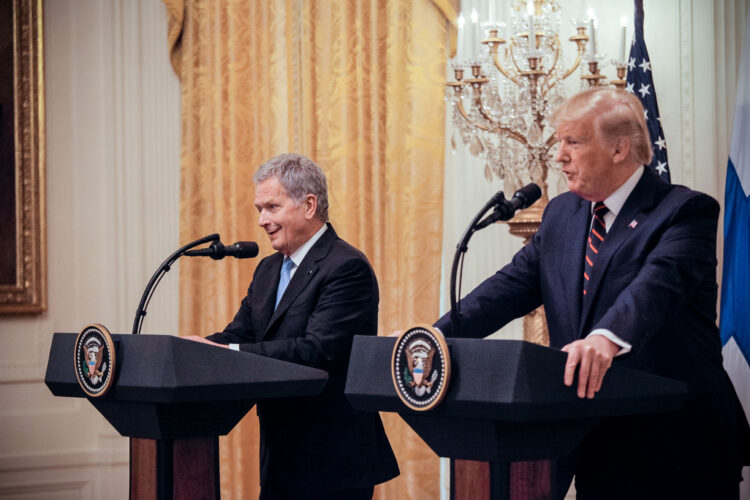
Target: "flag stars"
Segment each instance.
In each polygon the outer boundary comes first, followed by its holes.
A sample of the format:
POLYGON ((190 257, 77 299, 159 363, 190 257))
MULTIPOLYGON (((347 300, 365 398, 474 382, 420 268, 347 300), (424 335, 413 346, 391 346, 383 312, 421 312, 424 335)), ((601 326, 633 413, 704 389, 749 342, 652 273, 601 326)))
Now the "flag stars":
POLYGON ((670 169, 667 162, 667 147, 656 102, 656 91, 653 79, 653 71, 643 38, 638 36, 639 32, 637 28, 632 40, 632 46, 631 51, 626 60, 627 74, 625 90, 637 97, 643 107, 643 116, 648 126, 650 145, 654 154, 654 158, 649 167, 655 173, 666 181, 670 181, 670 169))

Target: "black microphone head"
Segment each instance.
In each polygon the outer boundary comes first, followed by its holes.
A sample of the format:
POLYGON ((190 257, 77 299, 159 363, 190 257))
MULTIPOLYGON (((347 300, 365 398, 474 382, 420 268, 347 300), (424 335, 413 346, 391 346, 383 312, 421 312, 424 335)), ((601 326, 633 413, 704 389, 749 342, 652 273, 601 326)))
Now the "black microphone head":
POLYGON ((536 183, 531 183, 519 189, 512 197, 517 198, 522 201, 521 209, 527 208, 540 198, 542 194, 540 187, 536 183))
POLYGON ((248 258, 252 258, 257 256, 259 252, 259 248, 256 242, 248 241, 238 241, 232 245, 224 247, 225 254, 241 259, 248 258))

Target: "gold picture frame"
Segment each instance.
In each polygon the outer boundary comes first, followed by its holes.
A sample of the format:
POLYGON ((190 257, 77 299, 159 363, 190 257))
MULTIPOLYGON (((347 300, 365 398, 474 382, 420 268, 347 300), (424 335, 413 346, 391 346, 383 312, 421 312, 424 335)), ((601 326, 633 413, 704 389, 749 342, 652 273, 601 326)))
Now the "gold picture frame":
POLYGON ((43 28, 42 0, 13 0, 7 3, 0 15, 5 20, 0 29, 0 58, 13 64, 5 64, 0 78, 0 149, 2 155, 0 165, 0 199, 4 200, 0 206, 0 314, 39 314, 46 310, 47 298, 45 161, 43 28), (12 10, 12 16, 7 17, 8 10, 12 10))

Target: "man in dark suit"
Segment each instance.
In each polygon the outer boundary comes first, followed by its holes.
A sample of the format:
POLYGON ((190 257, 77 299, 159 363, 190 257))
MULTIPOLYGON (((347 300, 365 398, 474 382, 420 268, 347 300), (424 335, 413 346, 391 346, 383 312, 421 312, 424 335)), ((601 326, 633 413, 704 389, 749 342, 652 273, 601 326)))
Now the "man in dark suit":
POLYGON ((263 401, 258 404, 260 436, 261 499, 371 499, 374 485, 398 476, 398 467, 378 414, 354 411, 343 394, 353 335, 377 335, 378 289, 375 275, 365 255, 339 238, 328 220, 327 182, 323 171, 309 159, 300 155, 287 154, 276 157, 263 164, 255 175, 256 192, 255 205, 259 212, 259 223, 265 230, 276 253, 263 259, 258 265, 247 294, 233 320, 223 331, 206 338, 210 341, 243 351, 323 369, 329 373, 329 380, 322 394, 316 397, 263 401))
MULTIPOLYGON (((687 382, 689 397, 687 404, 678 413, 604 419, 572 456, 558 463, 559 496, 563 497, 575 472, 578 499, 737 498, 743 452, 747 450, 747 423, 722 364, 720 340, 716 322, 716 235, 719 204, 707 195, 663 182, 647 166, 652 155, 642 107, 636 97, 622 90, 599 88, 580 93, 565 102, 552 118, 560 148, 556 156, 571 190, 550 201, 536 236, 507 265, 461 300, 462 331, 477 337, 486 336, 512 320, 544 304, 551 346, 569 353, 562 381, 567 386, 575 385, 578 397, 593 398, 612 362, 687 382)), ((435 324, 450 337, 451 322, 447 315, 435 324)))

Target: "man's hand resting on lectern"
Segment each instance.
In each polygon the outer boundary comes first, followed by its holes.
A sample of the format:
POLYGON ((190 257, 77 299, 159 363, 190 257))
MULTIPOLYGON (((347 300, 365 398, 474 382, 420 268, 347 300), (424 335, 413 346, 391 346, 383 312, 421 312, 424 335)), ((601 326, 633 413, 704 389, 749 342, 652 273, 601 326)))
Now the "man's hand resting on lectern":
POLYGON ((570 387, 573 383, 576 369, 580 364, 577 391, 578 397, 592 399, 596 393, 600 390, 604 376, 611 365, 614 356, 620 350, 620 346, 612 342, 604 336, 595 334, 569 344, 562 348, 562 351, 569 353, 564 374, 564 384, 570 387))

